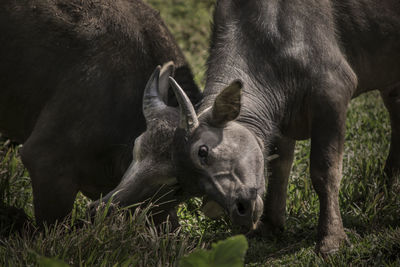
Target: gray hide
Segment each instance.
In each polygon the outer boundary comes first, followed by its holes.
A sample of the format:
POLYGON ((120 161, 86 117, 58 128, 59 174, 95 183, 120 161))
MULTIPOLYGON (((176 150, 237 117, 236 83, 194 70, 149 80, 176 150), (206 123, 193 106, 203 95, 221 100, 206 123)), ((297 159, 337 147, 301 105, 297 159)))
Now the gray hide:
POLYGON ((182 123, 175 135, 173 158, 179 185, 192 195, 205 195, 223 207, 235 223, 247 229, 265 235, 282 229, 285 221, 285 209, 288 178, 293 159, 295 140, 311 138, 311 150, 310 167, 312 183, 319 197, 320 209, 316 250, 324 254, 335 252, 346 238, 339 209, 338 195, 342 173, 343 146, 347 106, 352 98, 368 90, 379 89, 390 115, 392 131, 390 152, 386 164, 386 170, 391 180, 400 170, 400 2, 396 0, 373 1, 369 0, 297 0, 289 1, 267 0, 219 0, 216 5, 213 32, 203 101, 198 112, 198 127, 188 127, 182 123), (271 173, 268 178, 268 189, 264 198, 264 178, 268 169, 271 173), (271 162, 267 160, 273 154, 280 156, 271 162), (262 202, 260 198, 264 199, 264 207, 261 213, 262 202))
MULTIPOLYGON (((146 201, 150 201, 154 204, 152 212, 159 215, 152 217, 156 223, 163 221, 170 210, 170 214, 174 216, 173 209, 184 197, 179 189, 174 168, 171 163, 172 153, 172 143, 175 131, 178 125, 179 111, 176 107, 171 107, 166 105, 162 92, 167 93, 169 85, 168 79, 173 71, 173 64, 165 64, 163 68, 157 67, 151 76, 144 90, 143 103, 143 113, 145 117, 147 127, 146 131, 136 138, 133 151, 133 159, 129 167, 117 187, 105 196, 90 204, 90 211, 93 216, 95 214, 100 204, 104 204, 110 202, 121 207, 126 207, 135 204, 141 204, 146 201)), ((177 221, 173 221, 175 228, 177 221)))
MULTIPOLYGON (((132 160, 133 140, 147 128, 142 111, 143 90, 150 75, 156 66, 172 60, 176 63, 175 78, 186 85, 186 91, 192 100, 197 101, 201 96, 182 53, 158 13, 140 0, 106 0, 102 1, 88 0, 1 0, 0 5, 0 130, 10 138, 24 144, 21 152, 22 160, 29 171, 32 180, 35 216, 38 223, 47 222, 51 223, 69 214, 78 190, 90 198, 97 198, 113 189, 120 181, 132 160)), ((163 79, 164 86, 169 80, 163 79)), ((158 175, 156 168, 153 174, 158 175)))

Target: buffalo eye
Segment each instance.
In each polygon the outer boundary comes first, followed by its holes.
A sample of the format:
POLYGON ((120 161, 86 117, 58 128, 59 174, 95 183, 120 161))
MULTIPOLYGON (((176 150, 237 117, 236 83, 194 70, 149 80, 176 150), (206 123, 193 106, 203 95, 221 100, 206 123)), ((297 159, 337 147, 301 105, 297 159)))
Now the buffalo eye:
POLYGON ((206 161, 208 154, 208 147, 205 145, 201 145, 199 148, 198 153, 199 159, 200 157, 201 164, 205 164, 206 162, 206 161))

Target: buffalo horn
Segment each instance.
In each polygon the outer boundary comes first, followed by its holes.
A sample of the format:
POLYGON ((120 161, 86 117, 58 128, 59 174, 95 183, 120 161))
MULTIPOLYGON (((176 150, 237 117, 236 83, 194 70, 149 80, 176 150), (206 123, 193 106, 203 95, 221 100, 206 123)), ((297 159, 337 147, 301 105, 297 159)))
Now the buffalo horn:
POLYGON ((143 113, 147 123, 153 119, 156 118, 158 113, 163 111, 166 105, 160 97, 158 88, 159 84, 160 66, 157 67, 152 74, 146 85, 144 92, 143 99, 143 113))
POLYGON ((168 82, 169 76, 173 76, 174 69, 174 65, 173 61, 169 61, 163 65, 160 71, 159 82, 159 94, 164 103, 168 104, 168 98, 169 80, 168 82))
POLYGON ((197 128, 199 124, 197 116, 193 106, 191 102, 185 93, 175 80, 171 77, 169 77, 169 81, 172 88, 179 104, 180 114, 180 120, 179 127, 186 130, 187 132, 191 132, 196 128, 197 128))

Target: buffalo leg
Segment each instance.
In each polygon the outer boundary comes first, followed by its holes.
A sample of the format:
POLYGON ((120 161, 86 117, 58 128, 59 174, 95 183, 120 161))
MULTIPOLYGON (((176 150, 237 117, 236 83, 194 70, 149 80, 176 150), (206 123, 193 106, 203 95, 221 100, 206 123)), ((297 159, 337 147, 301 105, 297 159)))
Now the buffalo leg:
MULTIPOLYGON (((322 254, 328 254, 337 251, 342 241, 347 240, 343 227, 339 206, 339 195, 340 183, 342 175, 342 165, 346 112, 348 103, 347 99, 339 99, 330 97, 325 99, 325 102, 321 100, 321 104, 317 106, 318 112, 314 112, 312 121, 311 140, 311 147, 310 172, 313 186, 316 191, 319 198, 320 209, 316 250, 322 254)), ((337 93, 338 96, 343 96, 344 94, 337 93)))
POLYGON ((285 221, 286 202, 288 178, 289 176, 293 160, 295 141, 287 138, 281 138, 273 144, 271 152, 279 157, 271 160, 268 164, 270 172, 268 176, 268 186, 266 198, 264 206, 264 214, 258 229, 263 236, 270 235, 268 234, 278 232, 283 229, 285 221))
POLYGON ((73 182, 74 178, 69 167, 71 163, 62 160, 55 157, 55 151, 47 153, 45 148, 32 145, 29 142, 24 145, 21 155, 23 163, 27 168, 30 174, 32 182, 35 217, 37 225, 41 227, 45 223, 52 224, 68 215, 71 212, 76 195, 78 191, 76 183, 73 182))
POLYGON ((387 160, 386 159, 385 171, 389 179, 389 186, 393 184, 395 177, 400 175, 400 85, 380 92, 384 101, 384 103, 390 115, 391 125, 391 141, 389 153, 387 160))

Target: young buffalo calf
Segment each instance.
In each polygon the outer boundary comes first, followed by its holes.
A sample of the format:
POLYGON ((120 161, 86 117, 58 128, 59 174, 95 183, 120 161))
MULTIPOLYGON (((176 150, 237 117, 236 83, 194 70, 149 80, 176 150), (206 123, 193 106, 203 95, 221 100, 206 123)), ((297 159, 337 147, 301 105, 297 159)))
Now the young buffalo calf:
POLYGON ((175 134, 172 159, 177 173, 177 183, 191 195, 205 195, 223 208, 233 221, 246 230, 267 234, 283 228, 288 178, 293 159, 295 140, 311 138, 311 179, 320 201, 317 250, 324 254, 335 252, 346 238, 340 213, 338 197, 342 170, 343 147, 347 106, 353 97, 370 90, 379 89, 391 117, 392 137, 390 151, 385 168, 391 179, 400 172, 400 2, 396 0, 373 1, 369 0, 297 0, 289 1, 267 0, 218 0, 214 16, 214 26, 203 101, 196 114, 192 105, 175 81, 170 80, 180 102, 181 113, 179 127, 175 134), (266 167, 270 169, 267 192, 264 199, 266 167), (278 158, 263 166, 271 154, 279 154, 278 158))

